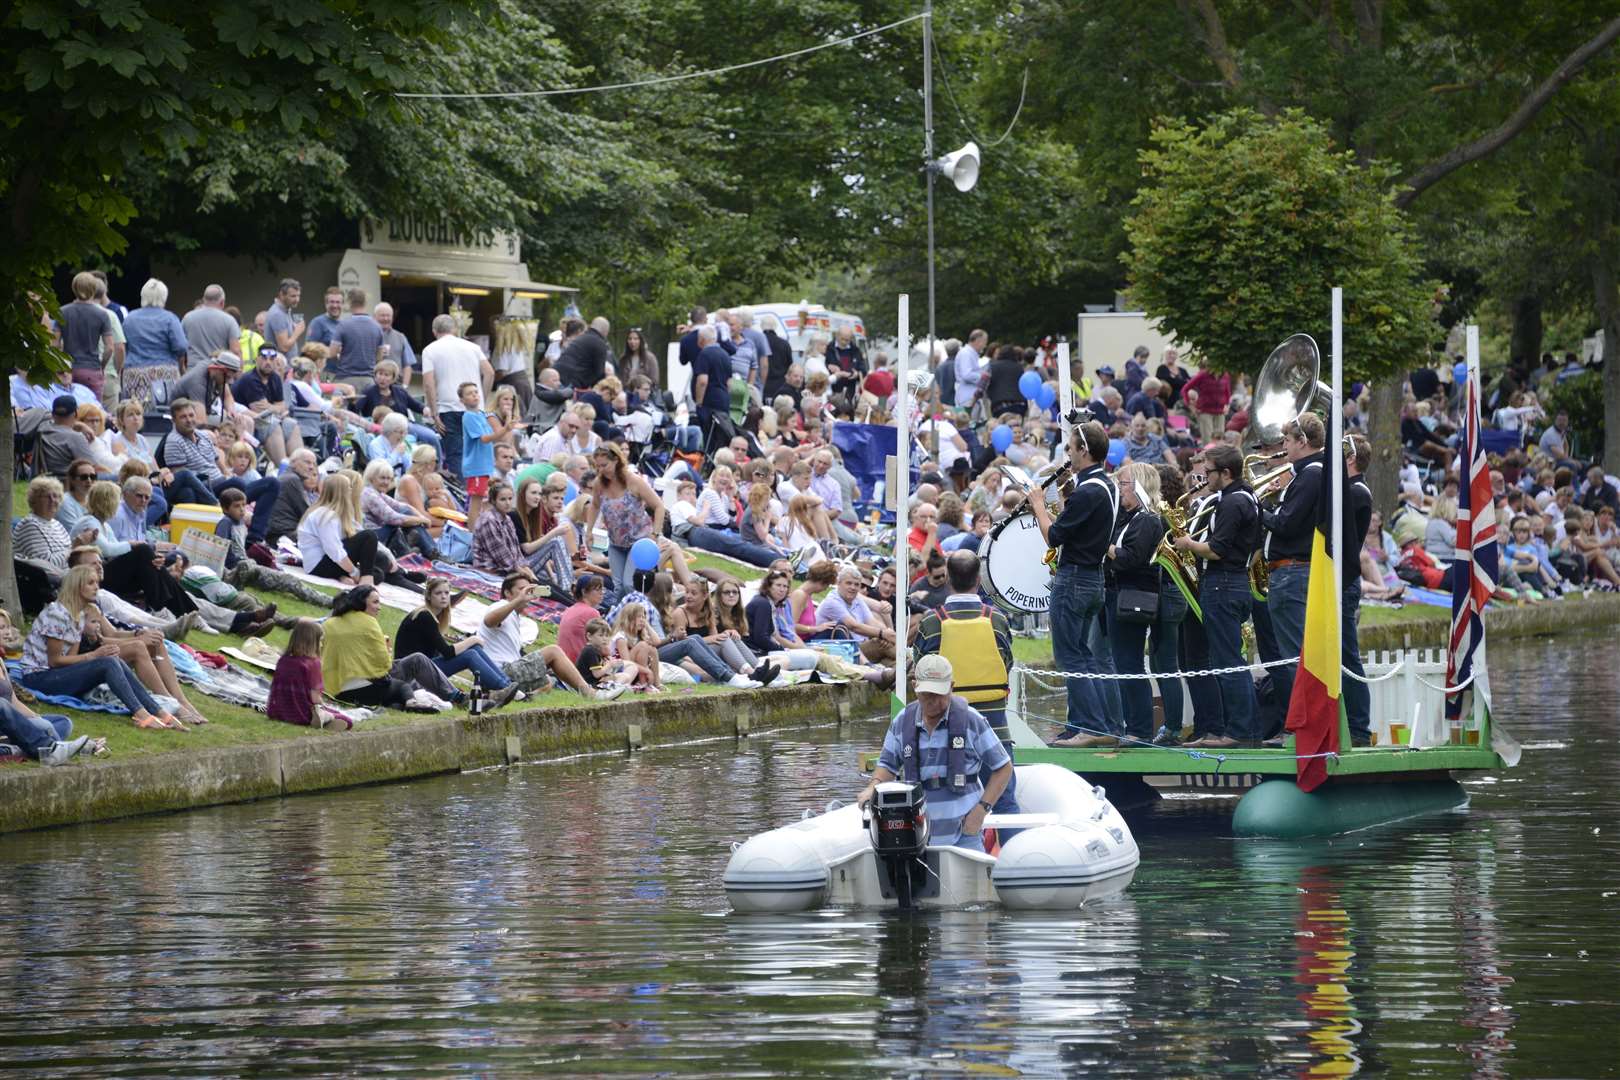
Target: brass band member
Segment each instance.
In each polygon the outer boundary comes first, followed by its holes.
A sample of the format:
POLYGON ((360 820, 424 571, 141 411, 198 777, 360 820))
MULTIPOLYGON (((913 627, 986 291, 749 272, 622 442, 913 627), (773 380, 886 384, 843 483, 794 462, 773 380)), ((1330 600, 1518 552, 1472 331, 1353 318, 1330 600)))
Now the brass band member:
MULTIPOLYGON (((1143 673, 1147 632, 1157 619, 1161 603, 1160 570, 1153 558, 1164 533, 1164 523, 1154 509, 1160 497, 1159 475, 1153 465, 1131 462, 1116 472, 1122 504, 1106 559, 1106 611, 1113 662, 1121 673, 1143 673)), ((1153 738, 1152 689, 1146 679, 1127 679, 1120 686, 1125 730, 1133 739, 1147 741, 1153 738)))
MULTIPOLYGON (((1214 668, 1242 667, 1241 626, 1251 615, 1252 598, 1249 589, 1248 563, 1260 540, 1259 506, 1244 480, 1242 456, 1234 447, 1220 446, 1206 451, 1207 484, 1219 494, 1208 541, 1197 541, 1186 535, 1176 538, 1176 547, 1193 552, 1205 561, 1199 599, 1204 613, 1203 628, 1208 644, 1208 660, 1214 668)), ((1258 744, 1256 690, 1247 670, 1214 676, 1221 702, 1220 728, 1189 745, 1220 748, 1258 744)))
POLYGON ((1284 449, 1294 473, 1276 509, 1262 513, 1262 522, 1267 532, 1263 552, 1269 579, 1266 604, 1280 657, 1292 662, 1270 669, 1279 709, 1286 716, 1291 696, 1297 660, 1302 652, 1312 545, 1318 517, 1318 500, 1324 493, 1323 451, 1325 432, 1321 419, 1309 412, 1283 426, 1284 449))
MULTIPOLYGON (((1188 702, 1192 709, 1193 742, 1225 731, 1219 686, 1211 676, 1190 676, 1186 678, 1188 702)), ((1191 532, 1209 523, 1220 494, 1209 486, 1207 480, 1208 463, 1205 451, 1200 450, 1189 462, 1187 521, 1191 532)), ((1195 619, 1184 621, 1179 669, 1187 672, 1211 668, 1207 636, 1203 621, 1195 619)), ((1165 745, 1174 745, 1180 742, 1180 727, 1176 726, 1156 737, 1155 741, 1165 745)), ((1200 565, 1198 576, 1202 582, 1205 569, 1200 565)))
MULTIPOLYGON (((1345 438, 1345 459, 1350 478, 1344 492, 1343 531, 1339 554, 1342 585, 1341 620, 1342 663, 1354 676, 1364 676, 1358 634, 1361 579, 1359 556, 1369 530, 1373 508, 1372 496, 1364 475, 1371 458, 1370 442, 1358 433, 1345 438)), ((1370 692, 1365 683, 1352 677, 1343 679, 1341 692, 1353 746, 1370 745, 1370 692)))
MULTIPOLYGON (((1068 452, 1076 483, 1055 523, 1041 497, 1030 500, 1036 522, 1049 546, 1061 548, 1051 594, 1052 641, 1056 666, 1064 672, 1111 672, 1111 663, 1104 664, 1092 653, 1086 636, 1102 610, 1104 601, 1102 562, 1111 539, 1119 502, 1118 492, 1102 468, 1108 452, 1108 435, 1101 425, 1092 420, 1072 428, 1068 452)), ((1117 746, 1120 729, 1118 718, 1107 715, 1102 684, 1094 678, 1069 678, 1067 682, 1067 719, 1064 735, 1055 746, 1117 746)))

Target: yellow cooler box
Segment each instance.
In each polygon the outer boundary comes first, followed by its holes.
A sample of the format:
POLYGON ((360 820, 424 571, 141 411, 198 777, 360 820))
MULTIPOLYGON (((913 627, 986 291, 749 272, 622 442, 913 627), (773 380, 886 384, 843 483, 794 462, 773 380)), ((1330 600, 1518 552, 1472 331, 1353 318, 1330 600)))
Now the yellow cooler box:
POLYGON ((203 504, 181 503, 170 508, 171 525, 170 540, 176 544, 181 543, 183 535, 188 529, 196 529, 208 535, 213 535, 216 525, 223 518, 223 514, 218 506, 203 504))

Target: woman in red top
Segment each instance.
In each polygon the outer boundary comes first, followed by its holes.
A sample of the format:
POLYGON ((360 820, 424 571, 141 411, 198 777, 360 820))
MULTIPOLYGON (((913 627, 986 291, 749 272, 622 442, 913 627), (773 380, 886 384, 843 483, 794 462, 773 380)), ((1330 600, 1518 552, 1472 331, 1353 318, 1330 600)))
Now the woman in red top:
MULTIPOLYGON (((268 718, 303 726, 323 727, 327 719, 320 708, 324 687, 320 656, 320 647, 323 634, 320 624, 310 618, 300 618, 291 630, 286 652, 278 662, 272 677, 267 706, 268 718)), ((345 718, 332 717, 332 724, 349 730, 353 723, 345 718)))

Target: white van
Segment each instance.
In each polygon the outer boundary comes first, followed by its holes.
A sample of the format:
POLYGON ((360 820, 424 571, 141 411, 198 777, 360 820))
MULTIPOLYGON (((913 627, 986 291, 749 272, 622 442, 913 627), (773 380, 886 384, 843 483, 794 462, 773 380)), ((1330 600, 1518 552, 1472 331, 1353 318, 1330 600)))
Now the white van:
POLYGON ((860 316, 832 311, 808 301, 794 303, 770 303, 743 305, 729 309, 740 312, 747 311, 754 316, 756 328, 762 331, 770 329, 790 344, 796 362, 802 362, 810 337, 819 333, 832 342, 841 328, 849 327, 854 342, 865 355, 870 351, 863 320, 860 316))

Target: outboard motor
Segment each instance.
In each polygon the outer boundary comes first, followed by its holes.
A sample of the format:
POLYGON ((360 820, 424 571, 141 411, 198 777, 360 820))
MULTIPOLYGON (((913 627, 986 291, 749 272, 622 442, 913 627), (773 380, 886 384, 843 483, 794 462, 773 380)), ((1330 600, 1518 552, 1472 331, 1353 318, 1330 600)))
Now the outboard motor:
POLYGON ((929 826, 924 789, 920 784, 892 781, 878 784, 866 808, 866 822, 881 871, 892 889, 901 910, 914 907, 914 898, 926 885, 927 867, 923 859, 929 839, 929 826))

